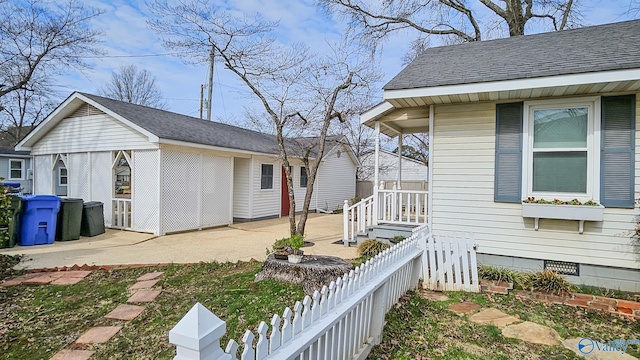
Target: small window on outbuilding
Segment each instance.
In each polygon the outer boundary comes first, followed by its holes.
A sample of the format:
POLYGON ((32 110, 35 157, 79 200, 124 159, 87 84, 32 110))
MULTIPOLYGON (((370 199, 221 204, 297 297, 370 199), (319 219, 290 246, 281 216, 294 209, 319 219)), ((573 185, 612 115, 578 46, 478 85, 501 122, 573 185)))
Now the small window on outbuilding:
POLYGON ((58 170, 58 185, 61 186, 65 186, 65 188, 68 184, 68 175, 67 168, 65 167, 59 167, 58 170))
POLYGON ((306 167, 301 167, 300 170, 300 187, 302 188, 306 188, 307 186, 308 179, 307 176, 307 172, 306 167))
POLYGON ((261 167, 261 189, 272 189, 273 187, 273 164, 262 164, 261 167))
POLYGON ((24 173, 25 161, 22 159, 10 159, 9 162, 9 175, 8 180, 23 180, 24 178, 24 173))

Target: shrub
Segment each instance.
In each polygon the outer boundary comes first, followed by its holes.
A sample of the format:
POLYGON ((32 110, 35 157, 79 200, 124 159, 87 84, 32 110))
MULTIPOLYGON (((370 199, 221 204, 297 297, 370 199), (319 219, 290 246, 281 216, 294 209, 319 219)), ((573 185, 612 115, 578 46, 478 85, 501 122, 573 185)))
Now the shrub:
POLYGON ((295 234, 289 238, 289 243, 292 249, 296 252, 301 249, 304 245, 304 240, 303 236, 299 234, 295 234))
POLYGON ((553 271, 548 269, 546 270, 542 270, 534 273, 528 274, 524 277, 523 282, 524 287, 531 290, 545 292, 553 294, 561 295, 575 290, 574 286, 568 282, 564 276, 560 275, 553 271))
POLYGON ((365 261, 373 257, 379 253, 390 247, 389 245, 376 240, 366 240, 358 245, 358 253, 363 261, 365 261))
POLYGON ((506 268, 502 267, 490 266, 486 265, 482 265, 478 267, 478 274, 480 278, 486 280, 504 282, 516 284, 520 284, 523 274, 513 270, 506 268))

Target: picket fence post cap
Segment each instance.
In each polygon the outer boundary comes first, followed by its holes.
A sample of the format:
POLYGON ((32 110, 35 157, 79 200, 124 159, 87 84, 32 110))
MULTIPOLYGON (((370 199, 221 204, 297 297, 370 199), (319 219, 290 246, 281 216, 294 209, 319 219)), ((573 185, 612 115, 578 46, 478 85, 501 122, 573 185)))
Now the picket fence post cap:
POLYGON ((177 346, 197 350, 202 349, 207 346, 220 339, 226 332, 226 323, 198 302, 188 312, 169 332, 169 342, 177 346))

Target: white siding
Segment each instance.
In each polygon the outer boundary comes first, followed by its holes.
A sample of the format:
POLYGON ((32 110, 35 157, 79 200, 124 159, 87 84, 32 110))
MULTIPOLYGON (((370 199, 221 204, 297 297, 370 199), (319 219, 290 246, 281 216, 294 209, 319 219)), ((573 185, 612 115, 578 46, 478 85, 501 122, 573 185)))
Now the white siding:
MULTIPOLYGON (((495 103, 477 103, 465 105, 439 105, 435 107, 434 134, 430 163, 433 168, 433 231, 473 231, 481 253, 574 262, 608 266, 635 268, 639 267, 629 246, 629 237, 625 234, 634 227, 634 220, 637 210, 606 208, 603 222, 585 222, 584 234, 578 234, 578 221, 540 219, 539 231, 534 230, 534 219, 521 217, 521 204, 494 203, 495 109, 495 103)), ((640 164, 640 131, 636 135, 636 191, 640 190, 638 181, 640 164)), ((636 111, 638 117, 636 129, 640 129, 640 111, 636 111)))
POLYGON ((337 156, 338 152, 334 150, 325 157, 319 167, 315 187, 315 191, 318 199, 317 204, 318 208, 331 211, 343 207, 344 201, 355 197, 356 166, 347 153, 347 149, 343 147, 340 151, 340 157, 337 156))
POLYGON ((131 228, 137 231, 158 233, 158 210, 159 206, 158 191, 158 162, 159 150, 139 150, 137 151, 132 151, 132 173, 131 177, 132 185, 132 221, 131 228))
POLYGON ((236 218, 248 219, 251 217, 250 206, 250 196, 251 188, 250 173, 251 159, 239 158, 234 158, 234 173, 233 196, 233 217, 236 218))
MULTIPOLYGON (((380 152, 379 163, 379 178, 383 181, 396 181, 398 174, 398 155, 386 152, 380 152)), ((428 173, 427 166, 416 161, 403 158, 402 165, 402 181, 427 181, 428 173)), ((374 152, 363 156, 360 160, 361 162, 361 167, 358 171, 359 175, 359 180, 363 180, 374 181, 375 156, 374 152)))
POLYGON ((253 199, 251 211, 251 218, 256 218, 272 216, 279 216, 280 212, 281 182, 281 173, 282 169, 280 163, 277 159, 272 157, 255 156, 252 158, 253 176, 252 183, 253 199), (261 164, 272 164, 274 173, 272 189, 261 189, 261 164))
POLYGON ((53 194, 53 180, 52 159, 52 155, 41 155, 37 156, 34 156, 34 181, 34 194, 53 194))
POLYGON ((60 153, 130 149, 150 149, 158 147, 148 142, 146 137, 115 119, 105 114, 80 117, 65 118, 39 140, 33 147, 31 153, 34 155, 60 153))
MULTIPOLYGON (((301 212, 303 207, 304 200, 306 195, 307 188, 300 187, 300 176, 303 165, 302 161, 296 160, 289 160, 293 168, 293 177, 294 193, 296 204, 296 212, 301 212)), ((316 202, 316 191, 313 190, 310 203, 309 210, 315 210, 316 202)))

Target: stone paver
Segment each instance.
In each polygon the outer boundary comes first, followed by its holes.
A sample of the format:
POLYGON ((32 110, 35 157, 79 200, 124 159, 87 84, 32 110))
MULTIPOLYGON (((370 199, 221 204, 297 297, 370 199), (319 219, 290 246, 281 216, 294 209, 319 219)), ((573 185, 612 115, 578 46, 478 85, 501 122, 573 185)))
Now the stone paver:
POLYGON ((561 338, 557 331, 546 326, 527 321, 522 323, 508 326, 502 329, 502 334, 504 337, 520 339, 526 342, 538 344, 549 345, 551 346, 560 344, 561 338))
POLYGON ((81 277, 62 277, 51 282, 50 284, 55 285, 72 285, 78 283, 84 279, 81 277))
POLYGON ((588 360, 632 360, 636 359, 635 357, 625 353, 623 355, 622 351, 602 351, 598 349, 594 340, 587 338, 573 338, 562 341, 562 345, 566 348, 573 351, 578 355, 588 360))
POLYGON ((77 270, 73 270, 69 271, 64 271, 59 273, 62 274, 62 277, 79 278, 84 278, 91 274, 92 272, 93 271, 77 270))
POLYGON ((448 309, 458 314, 466 314, 477 310, 480 309, 480 306, 474 303, 470 302, 461 302, 457 303, 454 303, 450 305, 449 305, 448 309))
POLYGON ((81 337, 76 340, 76 343, 82 344, 86 344, 105 343, 118 333, 122 328, 121 326, 104 326, 100 327, 94 327, 85 332, 81 337))
POLYGON ((420 292, 420 295, 425 298, 432 301, 443 301, 450 300, 448 296, 440 292, 437 292, 428 290, 424 290, 420 292))
POLYGON ((50 275, 46 274, 40 274, 42 275, 38 276, 22 281, 22 284, 27 285, 43 285, 48 284, 60 278, 61 276, 50 275))
POLYGON ((162 275, 165 272, 150 272, 152 273, 148 273, 137 278, 137 281, 144 281, 153 280, 162 275))
POLYGON ((469 317, 469 321, 479 324, 484 325, 492 325, 496 326, 501 329, 513 323, 520 321, 519 319, 513 316, 504 313, 497 309, 493 308, 488 308, 490 309, 485 309, 469 317))
POLYGON ((161 290, 138 290, 137 292, 130 297, 130 298, 126 301, 130 303, 139 302, 152 302, 161 292, 161 290))
POLYGON ((139 281, 130 287, 129 286, 129 290, 146 289, 152 288, 158 281, 159 283, 159 279, 155 279, 157 280, 153 280, 139 281))
POLYGON ((131 305, 125 304, 120 304, 117 308, 105 316, 105 318, 109 319, 129 321, 135 318, 143 312, 145 308, 142 306, 131 305))
POLYGON ((49 360, 89 360, 96 351, 86 350, 62 350, 55 355, 49 360))

